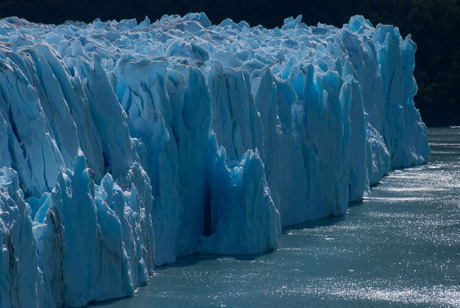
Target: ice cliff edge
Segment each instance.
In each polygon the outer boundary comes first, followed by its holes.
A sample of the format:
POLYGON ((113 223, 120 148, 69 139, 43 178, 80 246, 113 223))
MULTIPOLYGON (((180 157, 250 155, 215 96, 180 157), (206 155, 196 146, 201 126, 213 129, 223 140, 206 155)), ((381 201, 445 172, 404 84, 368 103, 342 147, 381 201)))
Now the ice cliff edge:
POLYGON ((409 37, 402 39, 397 28, 380 24, 375 28, 361 16, 355 16, 341 29, 320 24, 315 27, 305 26, 300 17, 287 19, 281 28, 270 29, 227 20, 213 26, 204 13, 181 16, 165 16, 156 22, 130 20, 86 23, 70 22, 56 26, 30 23, 20 18, 0 19, 0 209, 0 307, 44 307, 81 306, 91 301, 132 295, 136 287, 146 283, 156 264, 174 262, 176 257, 195 253, 250 254, 274 249, 282 227, 328 216, 345 214, 349 202, 357 201, 390 170, 425 163, 429 156, 425 127, 413 102, 417 87, 413 77, 415 45, 409 37))

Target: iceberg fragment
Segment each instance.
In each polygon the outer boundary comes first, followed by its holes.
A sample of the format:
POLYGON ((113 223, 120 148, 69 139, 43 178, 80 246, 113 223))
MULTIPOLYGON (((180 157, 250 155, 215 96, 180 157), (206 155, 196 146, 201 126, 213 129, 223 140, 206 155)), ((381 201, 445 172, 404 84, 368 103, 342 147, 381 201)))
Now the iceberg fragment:
POLYGON ((413 77, 415 45, 409 37, 402 39, 396 27, 380 25, 375 27, 361 16, 354 16, 341 29, 324 25, 309 27, 301 22, 302 17, 287 18, 281 28, 269 29, 227 19, 219 25, 212 25, 204 13, 166 16, 152 24, 148 18, 139 24, 134 20, 85 23, 69 22, 58 26, 35 24, 16 18, 0 19, 0 178, 0 302, 3 307, 43 307, 82 306, 88 302, 132 295, 136 287, 146 283, 156 265, 174 262, 177 257, 198 253, 227 254, 252 254, 274 249, 283 227, 331 215, 345 215, 348 203, 358 201, 390 170, 427 162, 429 154, 425 127, 412 101, 418 87, 413 77))

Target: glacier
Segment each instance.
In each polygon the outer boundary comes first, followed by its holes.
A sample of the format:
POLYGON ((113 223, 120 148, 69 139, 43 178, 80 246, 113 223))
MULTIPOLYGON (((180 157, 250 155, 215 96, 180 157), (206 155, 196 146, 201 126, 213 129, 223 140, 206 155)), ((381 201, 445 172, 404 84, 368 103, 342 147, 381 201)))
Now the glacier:
POLYGON ((204 13, 191 13, 184 16, 166 15, 156 22, 129 20, 85 23, 70 21, 60 25, 35 24, 15 17, 0 19, 0 244, 0 307, 77 307, 92 302, 133 295, 136 287, 147 283, 156 265, 174 262, 179 257, 198 253, 217 254, 254 254, 276 249, 278 237, 284 227, 328 216, 345 214, 349 203, 360 201, 379 180, 391 170, 426 163, 429 157, 426 128, 413 102, 417 87, 413 75, 416 46, 409 36, 403 39, 396 27, 385 25, 374 26, 362 16, 355 16, 341 28, 326 25, 306 26, 301 17, 287 18, 281 28, 268 29, 228 19, 214 26, 204 13))

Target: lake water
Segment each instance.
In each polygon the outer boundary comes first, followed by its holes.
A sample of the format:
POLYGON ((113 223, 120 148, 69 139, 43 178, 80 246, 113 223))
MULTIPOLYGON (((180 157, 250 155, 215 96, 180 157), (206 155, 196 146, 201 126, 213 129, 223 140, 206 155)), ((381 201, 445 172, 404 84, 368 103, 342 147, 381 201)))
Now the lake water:
POLYGON ((148 286, 140 288, 132 298, 97 304, 103 307, 288 307, 385 307, 389 305, 399 307, 460 307, 460 129, 456 128, 429 129, 429 140, 432 151, 431 162, 427 165, 394 172, 382 180, 380 185, 373 188, 371 195, 361 203, 350 207, 346 216, 337 218, 329 218, 288 229, 280 238, 279 247, 275 252, 249 257, 226 257, 195 256, 184 258, 171 265, 157 268, 148 286))

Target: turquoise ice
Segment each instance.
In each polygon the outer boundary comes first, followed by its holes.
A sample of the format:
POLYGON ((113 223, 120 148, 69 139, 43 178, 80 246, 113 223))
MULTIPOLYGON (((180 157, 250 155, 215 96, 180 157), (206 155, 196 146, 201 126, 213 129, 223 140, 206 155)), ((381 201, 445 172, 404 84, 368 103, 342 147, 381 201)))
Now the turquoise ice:
POLYGON ((81 306, 91 301, 132 295, 136 287, 147 282, 156 265, 174 262, 177 257, 200 253, 223 254, 253 254, 275 249, 283 227, 331 215, 345 215, 349 203, 361 200, 370 188, 391 170, 426 163, 429 156, 426 129, 412 101, 417 89, 413 74, 416 45, 409 37, 402 39, 397 28, 381 25, 374 27, 361 16, 356 16, 340 29, 322 24, 312 27, 301 23, 301 17, 286 19, 282 28, 269 29, 226 20, 214 26, 203 13, 183 16, 165 16, 156 22, 128 20, 86 23, 70 21, 60 25, 35 24, 19 18, 0 19, 0 241, 3 247, 0 262, 0 303, 2 307, 28 307, 81 306))

